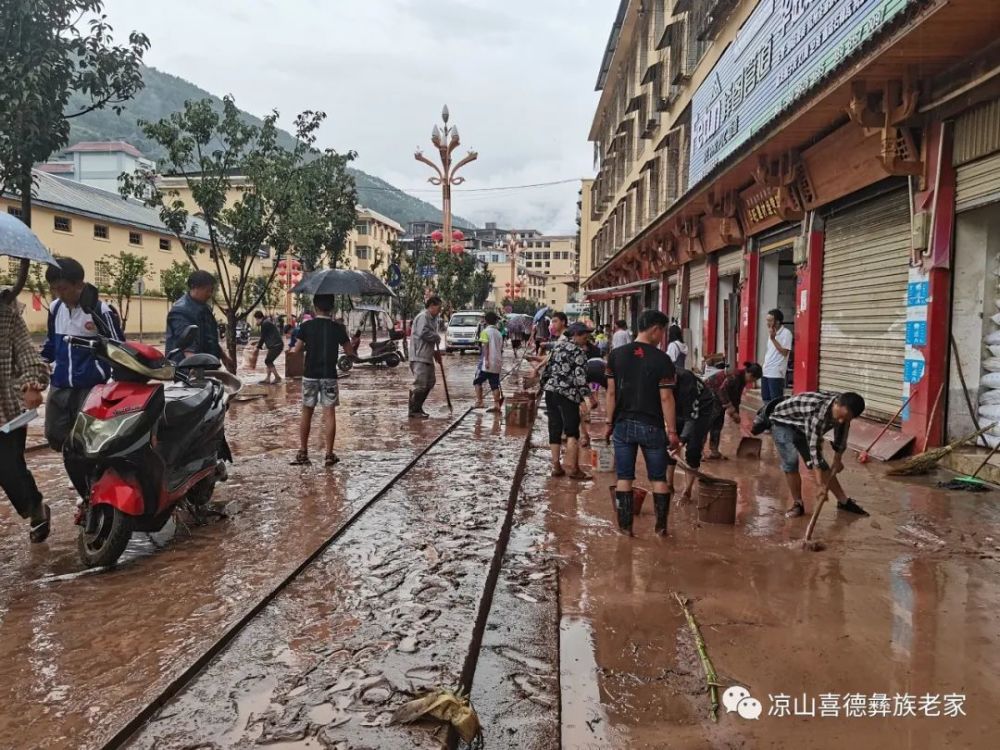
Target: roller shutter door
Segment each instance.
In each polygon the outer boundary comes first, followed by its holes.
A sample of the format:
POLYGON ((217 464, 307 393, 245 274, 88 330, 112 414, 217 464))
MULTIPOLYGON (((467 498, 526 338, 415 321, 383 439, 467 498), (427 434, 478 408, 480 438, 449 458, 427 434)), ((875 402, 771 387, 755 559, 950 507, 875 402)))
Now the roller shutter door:
POLYGON ((910 247, 910 216, 907 191, 903 190, 887 194, 837 213, 827 220, 824 252, 819 384, 822 390, 859 392, 865 399, 870 417, 889 419, 897 411, 902 398, 907 289, 910 247))
POLYGON ((1000 152, 990 157, 969 163, 958 168, 957 173, 956 207, 958 211, 968 211, 992 203, 1000 201, 1000 152))
POLYGON ((741 270, 743 255, 742 249, 736 249, 718 253, 718 273, 719 277, 734 275, 739 275, 741 270))
POLYGON ((688 297, 704 297, 707 283, 707 267, 704 259, 698 261, 692 261, 689 265, 689 286, 688 297))

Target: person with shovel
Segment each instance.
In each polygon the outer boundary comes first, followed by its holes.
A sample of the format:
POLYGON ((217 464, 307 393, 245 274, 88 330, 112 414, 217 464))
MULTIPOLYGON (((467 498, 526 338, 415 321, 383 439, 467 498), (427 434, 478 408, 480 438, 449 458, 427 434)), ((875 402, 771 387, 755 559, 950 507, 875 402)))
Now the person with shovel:
POLYGON ((719 371, 704 380, 705 385, 714 397, 709 439, 710 450, 705 459, 715 460, 724 458, 720 451, 721 435, 727 414, 734 423, 740 423, 739 411, 744 390, 755 385, 762 375, 762 368, 758 363, 746 362, 744 366, 731 372, 719 371))
POLYGON ((791 397, 779 403, 771 412, 770 421, 771 433, 792 498, 792 505, 785 515, 790 518, 801 517, 805 512, 802 496, 802 484, 799 469, 799 457, 814 471, 820 494, 825 496, 826 490, 832 491, 837 499, 838 510, 861 515, 869 514, 845 493, 836 476, 843 468, 842 456, 846 449, 851 421, 861 415, 865 409, 864 398, 856 393, 805 392, 791 397), (834 430, 833 442, 834 456, 832 465, 828 465, 823 456, 823 444, 825 433, 834 430))
POLYGON ((439 330, 439 318, 443 303, 441 298, 435 295, 425 301, 425 310, 415 317, 412 323, 410 365, 414 378, 409 399, 409 419, 428 419, 429 415, 423 409, 423 405, 436 382, 435 369, 435 362, 440 360, 440 352, 435 349, 442 339, 439 330))
POLYGON ((635 467, 638 451, 642 450, 649 480, 652 484, 656 518, 655 529, 657 534, 666 535, 668 514, 672 488, 668 482, 668 445, 675 450, 680 446, 676 425, 676 412, 673 388, 676 378, 676 368, 669 356, 659 348, 668 325, 668 316, 657 310, 650 309, 643 312, 639 319, 639 334, 635 342, 612 350, 607 362, 607 404, 608 424, 606 438, 613 438, 617 476, 615 499, 619 529, 631 535, 633 522, 635 467))

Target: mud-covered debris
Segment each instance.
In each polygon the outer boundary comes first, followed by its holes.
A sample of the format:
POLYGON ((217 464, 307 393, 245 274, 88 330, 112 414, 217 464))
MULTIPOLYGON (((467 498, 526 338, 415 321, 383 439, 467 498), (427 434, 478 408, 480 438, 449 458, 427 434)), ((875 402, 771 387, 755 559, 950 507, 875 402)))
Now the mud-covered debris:
POLYGON ((393 713, 391 723, 396 724, 407 724, 426 718, 433 718, 450 723, 456 730, 464 742, 471 747, 482 747, 482 732, 477 714, 468 699, 458 691, 453 691, 443 688, 438 688, 423 696, 405 704, 393 713))

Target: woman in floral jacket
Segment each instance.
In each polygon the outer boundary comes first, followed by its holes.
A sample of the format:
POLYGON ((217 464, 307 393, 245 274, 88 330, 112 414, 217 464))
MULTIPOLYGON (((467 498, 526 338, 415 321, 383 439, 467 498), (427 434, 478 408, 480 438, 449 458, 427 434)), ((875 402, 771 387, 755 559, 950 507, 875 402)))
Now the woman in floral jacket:
POLYGON ((548 417, 550 446, 552 454, 552 476, 557 477, 567 476, 572 479, 590 479, 588 475, 581 471, 579 465, 580 405, 591 395, 586 373, 587 355, 586 347, 591 330, 581 323, 574 323, 565 331, 570 340, 561 340, 553 348, 544 372, 544 390, 548 417), (568 438, 564 454, 565 468, 561 456, 563 434, 568 438))
MULTIPOLYGON (((23 319, 12 302, 0 301, 0 427, 19 416, 24 410, 36 408, 42 404, 42 391, 48 386, 49 370, 32 343, 23 319)), ((0 485, 19 515, 31 521, 30 540, 35 543, 43 542, 49 535, 51 514, 26 464, 24 455, 27 431, 27 426, 8 432, 0 432, 0 485)))

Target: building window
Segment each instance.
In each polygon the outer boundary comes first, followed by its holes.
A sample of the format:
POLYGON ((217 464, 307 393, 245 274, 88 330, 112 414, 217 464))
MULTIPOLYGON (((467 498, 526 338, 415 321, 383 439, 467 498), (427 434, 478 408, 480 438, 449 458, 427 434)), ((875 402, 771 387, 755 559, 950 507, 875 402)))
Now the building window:
POLYGON ((355 252, 358 259, 362 260, 366 260, 370 259, 370 248, 366 246, 358 246, 355 252))
POLYGON ((171 241, 168 239, 160 238, 159 243, 159 248, 161 251, 165 251, 169 252, 171 249, 171 241))
POLYGON ((71 232, 71 221, 68 217, 62 216, 54 216, 54 227, 55 231, 66 232, 71 232))
POLYGON ((109 229, 107 225, 94 224, 93 234, 95 238, 105 240, 109 239, 109 229))
POLYGON ((544 243, 544 247, 548 249, 551 245, 550 241, 545 241, 544 243))
POLYGON ((8 206, 7 211, 8 214, 17 218, 22 218, 23 212, 21 208, 14 206, 8 206))
POLYGON ((106 261, 95 261, 94 269, 95 267, 94 284, 100 288, 105 288, 111 284, 110 267, 110 263, 106 261))
POLYGON ((138 232, 129 232, 129 243, 132 245, 142 245, 143 243, 142 234, 138 232))
POLYGON ((369 225, 365 223, 356 225, 356 230, 358 235, 369 235, 369 225))

